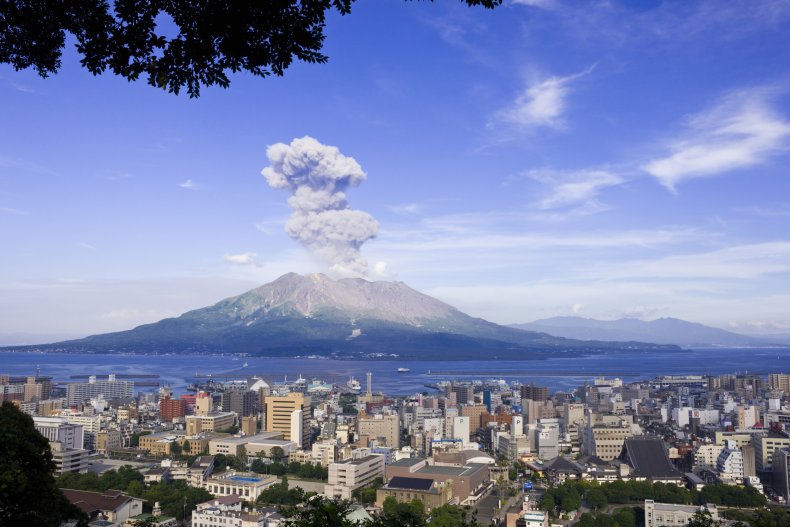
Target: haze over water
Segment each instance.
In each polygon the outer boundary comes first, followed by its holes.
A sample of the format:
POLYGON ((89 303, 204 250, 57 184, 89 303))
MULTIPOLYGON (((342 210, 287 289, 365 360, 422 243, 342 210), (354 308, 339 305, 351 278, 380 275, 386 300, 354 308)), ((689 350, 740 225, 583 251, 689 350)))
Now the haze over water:
POLYGON ((55 381, 68 382, 71 375, 106 374, 159 374, 161 383, 170 385, 177 393, 184 393, 196 374, 229 375, 239 378, 256 375, 270 382, 296 379, 300 374, 307 379, 315 378, 344 385, 352 375, 364 385, 367 370, 373 373, 373 390, 395 395, 431 391, 424 385, 446 380, 485 380, 494 378, 548 386, 552 391, 569 391, 598 376, 619 377, 625 381, 646 380, 661 375, 706 374, 722 374, 748 371, 757 373, 782 372, 790 371, 790 348, 740 349, 686 350, 676 352, 611 352, 603 354, 563 357, 561 353, 552 358, 520 361, 372 361, 276 358, 258 357, 233 359, 225 356, 115 355, 35 353, 0 353, 0 372, 12 375, 32 375, 38 365, 42 375, 52 375, 55 381), (409 368, 411 372, 397 373, 399 367, 409 368))

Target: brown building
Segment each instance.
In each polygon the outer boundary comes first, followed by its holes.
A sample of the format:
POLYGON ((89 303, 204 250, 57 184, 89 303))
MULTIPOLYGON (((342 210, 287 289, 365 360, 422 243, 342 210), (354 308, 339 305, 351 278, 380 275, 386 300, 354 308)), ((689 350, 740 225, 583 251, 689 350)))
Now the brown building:
POLYGON ((483 426, 482 420, 482 416, 487 413, 487 407, 484 405, 474 405, 470 404, 468 405, 461 405, 459 409, 459 415, 463 417, 469 417, 470 423, 470 431, 473 432, 477 430, 483 426))
POLYGON ((422 502, 426 511, 429 512, 433 509, 445 505, 453 498, 452 489, 452 479, 441 482, 426 478, 418 478, 395 476, 389 480, 387 484, 377 490, 376 505, 381 508, 388 497, 393 497, 400 503, 411 503, 414 499, 422 502))
POLYGON ((159 400, 159 411, 161 419, 167 421, 173 421, 171 420, 185 417, 187 409, 186 401, 179 399, 173 399, 168 396, 159 400))
POLYGON ((387 466, 385 471, 387 481, 397 477, 427 479, 441 483, 449 483, 452 488, 452 493, 462 505, 469 500, 474 502, 489 482, 489 468, 487 464, 470 463, 462 467, 450 466, 429 465, 426 459, 411 458, 397 461, 387 466))
POLYGON ((549 399, 549 391, 547 387, 531 385, 521 385, 520 388, 520 395, 522 399, 529 399, 537 401, 545 401, 549 399))
POLYGON ((257 434, 258 430, 258 422, 257 417, 253 416, 245 416, 241 418, 241 432, 246 436, 253 436, 257 434))

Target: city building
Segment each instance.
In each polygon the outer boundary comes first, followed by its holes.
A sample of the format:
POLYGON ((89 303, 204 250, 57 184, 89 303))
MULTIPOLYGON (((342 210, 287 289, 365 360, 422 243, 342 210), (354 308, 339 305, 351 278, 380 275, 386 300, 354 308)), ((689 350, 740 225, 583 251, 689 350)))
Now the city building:
POLYGON ((203 415, 194 415, 186 416, 186 434, 189 436, 195 436, 203 432, 222 432, 232 428, 236 422, 236 414, 231 412, 213 412, 203 415))
POLYGON ((399 448, 400 434, 400 420, 397 414, 382 415, 381 413, 374 415, 370 415, 360 416, 357 421, 359 442, 359 445, 365 447, 370 446, 370 440, 376 440, 378 446, 384 446, 394 448, 399 448))
POLYGON ((246 501, 253 502, 256 500, 262 491, 280 480, 275 476, 263 475, 255 473, 239 472, 232 470, 216 475, 212 475, 205 479, 203 486, 208 492, 218 497, 234 495, 246 501))
POLYGON ((547 401, 549 398, 549 391, 547 387, 531 385, 523 385, 519 387, 520 397, 522 399, 527 399, 537 401, 547 401))
POLYGON ((309 446, 310 435, 309 422, 311 415, 311 398, 301 393, 291 392, 284 396, 269 396, 265 397, 266 405, 266 431, 274 431, 283 433, 284 439, 295 442, 299 448, 305 448, 309 446))
POLYGON ((396 461, 386 467, 386 475, 387 481, 397 476, 416 478, 429 479, 439 482, 450 482, 453 488, 453 496, 463 505, 471 504, 477 501, 490 483, 488 464, 470 462, 463 466, 432 465, 428 463, 428 459, 422 458, 409 458, 396 461))
POLYGON ((396 476, 388 481, 385 485, 377 489, 376 506, 382 507, 385 499, 392 497, 400 503, 410 503, 415 500, 421 501, 427 513, 437 507, 443 506, 452 500, 452 479, 442 482, 427 478, 419 478, 396 476))
POLYGON ((773 453, 778 449, 790 447, 790 438, 786 435, 773 432, 765 434, 755 434, 752 438, 752 444, 754 448, 755 455, 756 469, 759 472, 767 472, 772 470, 772 465, 773 453))
POLYGON ((166 396, 159 400, 159 410, 160 416, 163 421, 172 421, 176 419, 181 419, 185 417, 187 413, 187 404, 185 400, 181 399, 174 399, 169 396, 166 396))
POLYGON ((712 521, 719 521, 719 514, 716 505, 712 504, 708 504, 703 506, 683 505, 658 503, 653 500, 645 500, 644 507, 644 527, 651 527, 682 526, 688 524, 695 514, 702 511, 706 511, 710 514, 712 521))
POLYGON ((129 398, 133 396, 134 387, 134 383, 130 381, 117 380, 115 374, 110 374, 107 380, 97 380, 97 376, 90 376, 88 382, 84 383, 69 383, 67 386, 67 401, 68 405, 78 405, 88 401, 100 395, 106 399, 129 398))
POLYGON ((104 492, 95 492, 67 489, 62 489, 64 496, 74 505, 87 515, 90 521, 101 519, 118 525, 122 524, 131 517, 139 515, 143 512, 143 500, 130 496, 119 491, 111 490, 104 492))
POLYGON ((243 500, 238 496, 231 495, 217 498, 197 505, 191 516, 191 527, 268 527, 264 513, 248 511, 243 505, 243 500))
POLYGON ((378 455, 369 455, 358 459, 349 459, 331 463, 328 470, 328 483, 324 488, 324 494, 331 497, 346 499, 351 499, 352 493, 355 489, 363 487, 371 483, 374 479, 384 476, 385 472, 384 456, 378 455))

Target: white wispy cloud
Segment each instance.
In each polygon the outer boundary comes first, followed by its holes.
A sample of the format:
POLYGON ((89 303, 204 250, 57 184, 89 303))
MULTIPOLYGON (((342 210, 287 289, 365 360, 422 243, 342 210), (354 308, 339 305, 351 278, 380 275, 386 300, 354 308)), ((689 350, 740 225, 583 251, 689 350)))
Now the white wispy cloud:
POLYGON ((558 4, 557 0, 511 0, 512 4, 519 5, 525 5, 538 8, 549 10, 554 9, 558 4))
POLYGON ((202 187, 201 186, 201 185, 191 179, 187 179, 187 180, 179 184, 179 187, 189 190, 196 190, 202 187))
POLYGON ((28 211, 26 211, 10 207, 0 207, 0 213, 11 215, 19 216, 22 215, 29 215, 32 214, 28 211))
POLYGON ((258 262, 256 253, 250 252, 245 253, 225 255, 224 260, 229 263, 236 265, 249 266, 259 266, 263 265, 258 262))
POLYGON ((761 243, 737 245, 702 253, 680 254, 671 255, 655 260, 625 262, 621 265, 609 264, 609 275, 611 280, 642 278, 654 279, 715 280, 754 279, 765 275, 790 272, 790 242, 778 241, 761 243))
POLYGON ((539 209, 546 210, 567 207, 583 206, 588 209, 600 210, 604 208, 597 199, 602 190, 623 184, 625 180, 622 176, 606 170, 587 169, 583 170, 567 171, 542 169, 527 171, 524 175, 547 186, 549 190, 547 194, 535 204, 539 209))
POLYGON ((734 170, 751 167, 764 163, 790 146, 790 123, 777 113, 770 103, 771 90, 757 88, 730 94, 711 109, 692 117, 689 121, 684 134, 670 144, 668 153, 644 164, 642 168, 657 179, 662 185, 674 192, 678 184, 688 179, 717 176, 734 170))
POLYGON ((410 215, 419 214, 422 210, 422 206, 417 203, 409 203, 405 204, 395 205, 389 207, 389 209, 397 214, 410 215))
POLYGON ((559 129, 565 126, 564 114, 567 106, 566 100, 571 89, 570 85, 574 81, 592 72, 596 65, 594 65, 581 72, 563 77, 554 76, 529 84, 511 105, 497 112, 494 120, 524 129, 543 127, 559 129))

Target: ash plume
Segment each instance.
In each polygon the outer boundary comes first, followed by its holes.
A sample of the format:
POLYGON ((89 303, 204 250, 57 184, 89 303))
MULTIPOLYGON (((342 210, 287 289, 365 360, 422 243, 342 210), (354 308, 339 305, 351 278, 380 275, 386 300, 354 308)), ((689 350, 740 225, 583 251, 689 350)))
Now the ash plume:
POLYGON ((362 244, 378 235, 379 224, 371 215, 365 212, 351 209, 346 199, 345 190, 361 183, 367 176, 353 158, 345 156, 335 147, 323 144, 308 136, 292 140, 290 144, 278 143, 267 147, 267 155, 270 165, 262 170, 262 174, 272 188, 289 190, 292 194, 288 202, 294 211, 284 227, 288 235, 301 243, 312 253, 329 264, 331 272, 345 276, 366 276, 369 265, 359 252, 362 244))

